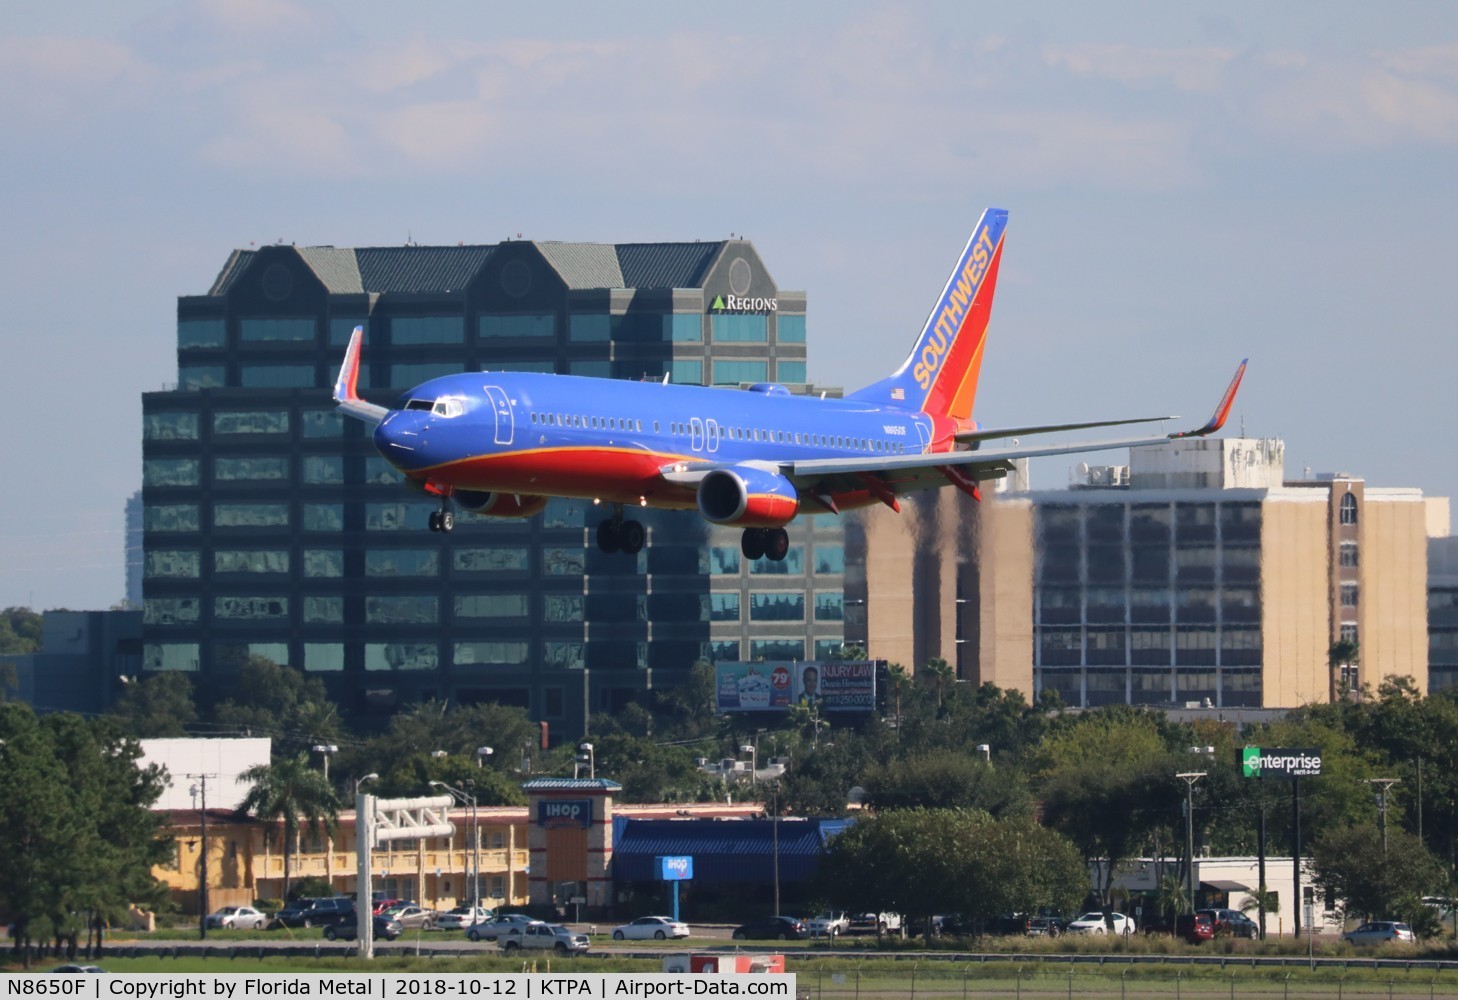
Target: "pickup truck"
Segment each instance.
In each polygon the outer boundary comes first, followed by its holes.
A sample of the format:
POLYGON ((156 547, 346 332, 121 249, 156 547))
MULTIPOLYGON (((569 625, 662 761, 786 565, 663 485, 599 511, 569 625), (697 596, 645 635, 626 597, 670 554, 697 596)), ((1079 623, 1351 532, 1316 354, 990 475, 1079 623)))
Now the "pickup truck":
POLYGON ((502 931, 497 940, 501 950, 508 953, 519 950, 548 950, 563 955, 576 955, 584 953, 590 948, 590 941, 587 935, 573 932, 564 926, 538 921, 502 931))
POLYGON ((848 933, 857 934, 875 934, 882 935, 892 932, 900 932, 902 925, 902 920, 900 914, 888 912, 880 913, 859 913, 851 915, 849 922, 848 933))
POLYGON ((812 937, 829 937, 833 938, 848 932, 850 924, 849 917, 842 911, 826 911, 806 920, 807 929, 812 937))

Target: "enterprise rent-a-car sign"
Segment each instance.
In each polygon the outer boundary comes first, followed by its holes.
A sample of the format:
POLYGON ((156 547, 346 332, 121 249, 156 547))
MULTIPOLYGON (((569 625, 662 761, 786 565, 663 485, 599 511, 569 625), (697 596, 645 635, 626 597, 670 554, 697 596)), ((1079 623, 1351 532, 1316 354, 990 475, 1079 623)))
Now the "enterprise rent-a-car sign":
POLYGON ((1320 775, 1322 762, 1321 751, 1316 748, 1269 748, 1245 747, 1242 751, 1242 772, 1244 777, 1295 777, 1320 775))

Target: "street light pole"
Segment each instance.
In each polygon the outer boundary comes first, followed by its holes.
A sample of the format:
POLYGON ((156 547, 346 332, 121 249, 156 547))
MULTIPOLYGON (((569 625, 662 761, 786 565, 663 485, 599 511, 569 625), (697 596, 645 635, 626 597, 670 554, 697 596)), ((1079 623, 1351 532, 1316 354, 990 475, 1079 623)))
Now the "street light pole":
POLYGON ((463 791, 440 781, 429 781, 430 786, 444 790, 459 802, 470 807, 470 822, 469 827, 474 845, 472 854, 466 856, 465 863, 467 879, 475 900, 471 905, 479 905, 479 834, 477 824, 477 799, 473 780, 468 780, 466 784, 468 791, 463 791), (474 869, 472 864, 474 858, 474 869))
POLYGON ((751 783, 755 784, 757 780, 757 750, 755 746, 751 744, 746 744, 739 747, 740 754, 749 754, 751 757, 751 783))
POLYGON ((202 773, 186 775, 199 781, 199 785, 195 786, 200 792, 200 860, 199 899, 200 910, 199 919, 199 939, 207 939, 207 920, 209 908, 208 881, 208 858, 206 784, 207 779, 216 775, 202 773))
POLYGON ((1180 772, 1175 776, 1186 781, 1187 787, 1186 812, 1187 838, 1186 848, 1187 870, 1188 902, 1193 911, 1195 898, 1193 858, 1193 788, 1196 781, 1206 776, 1207 772, 1180 772))
POLYGON ((311 751, 322 754, 323 762, 323 777, 327 783, 329 774, 329 759, 332 754, 338 752, 338 746, 330 744, 317 744, 312 746, 311 751))

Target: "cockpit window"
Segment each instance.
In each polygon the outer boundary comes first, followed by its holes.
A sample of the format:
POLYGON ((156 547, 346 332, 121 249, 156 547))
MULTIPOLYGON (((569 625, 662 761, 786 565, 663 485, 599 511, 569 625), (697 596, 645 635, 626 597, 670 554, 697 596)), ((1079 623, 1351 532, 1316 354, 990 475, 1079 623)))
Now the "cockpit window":
POLYGON ((407 401, 403 410, 428 411, 436 415, 449 418, 461 415, 464 411, 464 406, 460 398, 450 397, 444 397, 434 400, 413 398, 407 401))

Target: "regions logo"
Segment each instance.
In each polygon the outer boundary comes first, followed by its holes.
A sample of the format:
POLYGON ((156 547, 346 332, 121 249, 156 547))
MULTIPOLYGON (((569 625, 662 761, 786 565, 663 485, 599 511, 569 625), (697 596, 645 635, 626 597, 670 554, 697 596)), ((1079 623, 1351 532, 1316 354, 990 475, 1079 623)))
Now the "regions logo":
POLYGON ((732 295, 717 295, 711 305, 711 311, 720 312, 777 312, 777 298, 736 296, 732 295))

